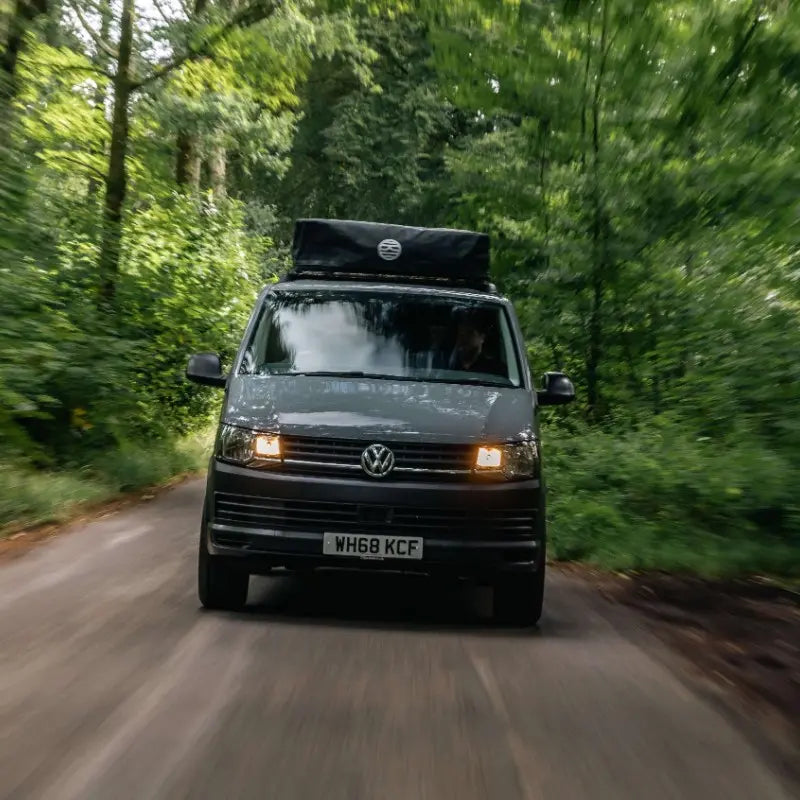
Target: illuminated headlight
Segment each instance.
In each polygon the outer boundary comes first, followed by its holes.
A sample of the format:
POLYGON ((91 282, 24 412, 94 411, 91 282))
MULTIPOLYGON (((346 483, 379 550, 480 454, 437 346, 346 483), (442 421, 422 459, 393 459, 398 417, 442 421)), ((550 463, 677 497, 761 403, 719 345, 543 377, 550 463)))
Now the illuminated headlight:
POLYGON ((535 440, 521 443, 498 446, 483 446, 478 448, 475 465, 476 472, 500 474, 510 480, 535 476, 538 450, 535 440))
POLYGON ((240 465, 258 467, 280 464, 281 458, 280 436, 251 430, 230 425, 223 425, 220 431, 216 454, 220 459, 240 465))
POLYGON ((503 463, 503 450, 498 447, 479 447, 476 460, 476 468, 480 470, 496 470, 500 469, 503 463))

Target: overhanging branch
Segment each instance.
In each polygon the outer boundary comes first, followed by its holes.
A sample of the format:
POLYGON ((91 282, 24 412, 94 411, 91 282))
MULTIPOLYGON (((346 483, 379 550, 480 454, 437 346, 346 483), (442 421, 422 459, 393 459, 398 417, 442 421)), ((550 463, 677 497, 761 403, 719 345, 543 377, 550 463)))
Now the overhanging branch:
POLYGON ((101 181, 105 182, 106 176, 103 171, 69 154, 55 151, 50 151, 48 154, 48 158, 53 159, 57 159, 71 163, 81 167, 97 176, 101 181))
POLYGON ((755 35, 762 21, 763 4, 759 2, 753 4, 753 18, 750 25, 736 46, 733 52, 718 74, 718 81, 727 80, 726 85, 718 101, 718 105, 724 102, 738 80, 741 67, 745 57, 748 46, 755 35))
POLYGON ((161 17, 168 26, 171 22, 169 17, 164 10, 159 0, 153 0, 153 4, 161 17))
POLYGON ((26 59, 26 63, 35 66, 41 67, 62 73, 71 72, 87 73, 91 75, 101 76, 110 79, 114 78, 112 74, 95 66, 81 65, 63 65, 53 62, 41 61, 26 59))
POLYGON ((131 83, 130 88, 131 92, 135 92, 167 76, 185 64, 189 62, 209 55, 213 46, 219 43, 235 28, 245 29, 266 19, 278 10, 283 4, 283 0, 259 0, 239 11, 220 28, 199 42, 195 45, 190 45, 187 50, 143 79, 131 83))
POLYGON ((117 52, 92 28, 82 11, 79 4, 71 0, 69 0, 69 5, 75 14, 83 28, 99 48, 115 60, 118 56, 117 52))

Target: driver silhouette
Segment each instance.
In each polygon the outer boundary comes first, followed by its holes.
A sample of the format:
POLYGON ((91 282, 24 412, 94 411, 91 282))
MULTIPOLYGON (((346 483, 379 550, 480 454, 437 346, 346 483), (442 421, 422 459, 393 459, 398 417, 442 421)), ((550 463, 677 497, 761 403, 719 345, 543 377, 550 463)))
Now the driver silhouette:
POLYGON ((501 362, 485 352, 486 340, 491 324, 487 318, 476 311, 469 311, 459 314, 455 345, 449 361, 449 368, 455 370, 487 374, 505 375, 505 370, 501 362))

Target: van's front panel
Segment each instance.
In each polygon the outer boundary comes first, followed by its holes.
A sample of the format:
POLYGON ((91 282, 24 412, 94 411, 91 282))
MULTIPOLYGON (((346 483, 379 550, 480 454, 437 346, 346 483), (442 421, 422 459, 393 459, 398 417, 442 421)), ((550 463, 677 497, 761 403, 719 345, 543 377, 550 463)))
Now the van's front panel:
POLYGON ((396 478, 383 482, 354 476, 345 481, 334 475, 316 476, 299 473, 262 472, 215 461, 209 476, 207 503, 207 542, 210 553, 249 559, 261 566, 313 566, 382 568, 427 571, 448 570, 468 575, 489 574, 502 570, 537 570, 542 549, 541 490, 539 479, 522 480, 512 484, 453 481, 422 482, 396 478))

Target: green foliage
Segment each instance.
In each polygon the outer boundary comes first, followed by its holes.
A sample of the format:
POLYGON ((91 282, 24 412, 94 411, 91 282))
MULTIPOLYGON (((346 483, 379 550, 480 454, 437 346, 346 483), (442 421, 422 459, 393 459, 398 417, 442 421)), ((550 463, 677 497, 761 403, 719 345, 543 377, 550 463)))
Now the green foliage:
POLYGON ((21 526, 67 521, 77 510, 87 505, 108 500, 123 492, 133 491, 163 483, 176 475, 196 472, 206 467, 213 439, 208 432, 201 432, 185 438, 148 442, 125 442, 112 451, 99 454, 90 462, 77 469, 43 472, 22 468, 18 464, 0 463, 0 535, 21 526))
POLYGON ((303 118, 294 143, 291 168, 278 187, 281 209, 290 219, 300 216, 344 217, 392 221, 411 224, 430 224, 441 212, 437 181, 444 176, 443 149, 456 132, 456 112, 444 96, 429 62, 431 55, 425 24, 416 17, 401 14, 396 16, 365 17, 358 22, 357 30, 369 51, 378 54, 372 65, 372 79, 366 82, 350 58, 336 58, 332 64, 318 61, 312 69, 303 97, 303 118))
POLYGON ((559 559, 584 560, 612 569, 663 569, 723 576, 752 573, 800 575, 800 508, 795 491, 799 469, 789 459, 765 448, 758 440, 741 438, 729 443, 691 437, 682 422, 660 418, 625 432, 585 429, 568 434, 552 429, 547 437, 548 509, 552 554, 559 559))
MULTIPOLYGON (((107 113, 113 83, 100 72, 113 66, 84 35, 76 35, 74 15, 61 15, 57 5, 46 36, 28 36, 18 61, 8 136, 0 143, 0 387, 0 446, 4 459, 25 469, 73 470, 105 453, 120 451, 133 441, 140 448, 206 427, 216 408, 213 393, 188 385, 183 376, 187 356, 197 350, 214 350, 231 357, 257 293, 281 263, 282 251, 273 246, 268 227, 249 225, 251 198, 233 199, 198 193, 191 197, 177 191, 173 179, 175 153, 162 120, 170 113, 169 90, 144 94, 132 108, 128 154, 128 202, 122 222, 122 254, 113 308, 99 303, 100 222, 110 133, 107 113)), ((202 63, 193 61, 172 73, 175 85, 204 81, 203 99, 222 93, 227 117, 216 116, 210 128, 228 130, 250 112, 240 104, 278 91, 253 120, 244 121, 249 147, 280 154, 288 148, 292 122, 277 106, 292 106, 290 84, 302 74, 309 57, 299 39, 291 53, 279 46, 313 24, 289 7, 276 19, 252 30, 233 30, 202 63), (271 52, 282 66, 282 74, 263 77, 257 72, 271 52), (252 58, 248 73, 244 58, 252 58)), ((138 37, 153 47, 174 35, 177 47, 185 44, 172 29, 152 28, 143 21, 138 37)), ((232 150, 237 140, 231 131, 223 136, 232 150)), ((270 163, 276 172, 283 168, 279 160, 270 163)), ((328 49, 334 34, 325 33, 328 49)), ((96 20, 92 9, 85 19, 96 20)))
POLYGON ((152 441, 145 446, 138 440, 125 441, 112 451, 101 454, 91 462, 84 472, 101 480, 115 492, 131 491, 162 483, 176 475, 204 470, 207 466, 213 444, 215 427, 201 428, 190 435, 152 441))
POLYGON ((89 497, 163 478, 181 465, 151 448, 209 424, 218 398, 182 380, 186 355, 202 349, 231 356, 258 289, 287 267, 291 222, 297 216, 332 216, 476 228, 492 234, 495 281, 516 301, 535 374, 557 367, 572 374, 580 396, 575 408, 545 412, 552 540, 557 557, 587 559, 612 567, 662 567, 718 574, 758 571, 796 573, 800 548, 794 487, 800 472, 800 349, 799 162, 800 5, 744 0, 568 0, 457 0, 300 0, 279 4, 209 0, 187 17, 175 4, 137 5, 125 165, 127 195, 121 205, 121 258, 113 271, 114 303, 99 303, 102 215, 110 166, 117 41, 96 42, 119 35, 119 3, 75 1, 85 20, 53 3, 49 17, 28 23, 13 77, 0 85, 0 444, 9 467, 0 474, 0 519, 47 516, 60 505, 45 498, 89 497))
POLYGON ((136 344, 129 362, 136 406, 135 425, 141 433, 184 433, 207 421, 218 405, 218 395, 197 389, 182 379, 187 359, 192 352, 214 351, 231 361, 259 290, 272 276, 266 273, 262 264, 270 249, 269 239, 249 237, 243 229, 243 215, 239 204, 230 200, 216 205, 209 201, 198 207, 194 200, 178 195, 131 216, 126 231, 126 249, 123 255, 123 273, 118 289, 120 325, 126 337, 136 344))
POLYGON ((552 532, 557 557, 589 559, 612 567, 658 567, 716 573, 797 571, 800 545, 794 489, 800 465, 798 442, 800 319, 797 298, 798 165, 793 144, 800 129, 797 109, 800 14, 795 4, 734 2, 634 3, 623 0, 588 0, 554 12, 552 4, 464 0, 433 11, 432 41, 437 71, 455 105, 487 121, 487 131, 455 140, 446 154, 453 223, 487 230, 493 235, 496 278, 517 302, 535 374, 556 366, 569 372, 578 384, 579 409, 555 414, 545 436, 549 444, 552 532))
POLYGON ((0 536, 6 526, 10 531, 16 527, 64 521, 82 504, 102 501, 114 494, 101 483, 89 480, 76 473, 67 473, 22 471, 18 464, 8 464, 0 467, 0 536))
MULTIPOLYGON (((554 13, 543 4, 505 4, 493 11, 488 4, 463 2, 450 9, 446 26, 435 29, 437 65, 443 78, 454 85, 453 100, 492 121, 488 134, 466 139, 447 156, 459 224, 481 227, 494 234, 497 278, 520 302, 530 337, 570 368, 583 388, 587 414, 596 419, 646 405, 654 414, 684 401, 686 386, 700 386, 706 409, 731 390, 760 391, 761 383, 746 380, 760 352, 765 366, 782 362, 763 347, 780 327, 794 350, 799 345, 796 309, 787 312, 796 292, 793 236, 797 223, 796 185, 800 172, 791 144, 799 126, 796 110, 797 75, 779 66, 771 52, 779 51, 786 66, 797 51, 798 11, 783 3, 763 15, 749 3, 635 4, 613 0, 580 3, 573 14, 554 13)), ((776 401, 761 412, 766 416, 784 416, 776 401)))

